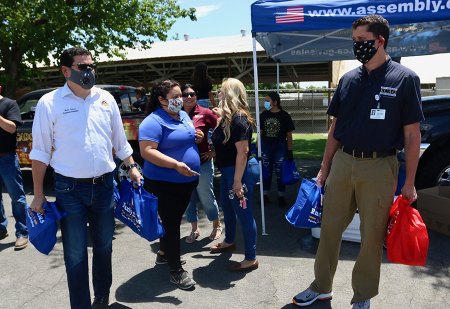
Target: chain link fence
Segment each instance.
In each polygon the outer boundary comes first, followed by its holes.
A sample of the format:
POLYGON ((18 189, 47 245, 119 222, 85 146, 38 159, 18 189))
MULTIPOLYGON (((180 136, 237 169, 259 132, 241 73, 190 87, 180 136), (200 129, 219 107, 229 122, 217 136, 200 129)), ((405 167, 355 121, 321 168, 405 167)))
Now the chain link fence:
MULTIPOLYGON (((318 90, 280 90, 281 105, 283 109, 289 113, 295 125, 295 129, 294 133, 324 133, 328 132, 330 122, 330 118, 326 113, 330 101, 334 93, 335 89, 322 89, 318 90)), ((255 103, 255 90, 247 90, 249 107, 254 117, 256 116, 255 103)), ((261 114, 264 110, 264 103, 267 93, 271 91, 276 91, 276 89, 269 90, 259 90, 259 96, 258 100, 261 114)), ((436 89, 422 89, 421 92, 422 97, 433 95, 436 95, 436 89)))
MULTIPOLYGON (((322 89, 320 90, 280 90, 281 107, 290 114, 295 126, 295 130, 294 133, 327 133, 330 119, 326 112, 333 93, 334 93, 334 89, 322 89)), ((255 116, 255 91, 251 90, 247 90, 248 100, 252 114, 255 116)), ((270 91, 277 91, 275 90, 259 90, 258 100, 260 108, 260 113, 264 111, 263 105, 267 94, 270 91)))

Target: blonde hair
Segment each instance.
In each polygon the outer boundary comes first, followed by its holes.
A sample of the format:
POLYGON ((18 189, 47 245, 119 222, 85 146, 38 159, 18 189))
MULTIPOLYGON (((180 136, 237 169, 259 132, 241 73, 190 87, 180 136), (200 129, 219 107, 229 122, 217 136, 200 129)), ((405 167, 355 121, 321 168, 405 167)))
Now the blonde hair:
POLYGON ((249 110, 249 106, 247 102, 247 94, 244 86, 240 80, 233 78, 225 78, 222 83, 221 90, 223 95, 219 103, 219 106, 222 110, 222 128, 225 136, 224 145, 229 139, 231 134, 230 132, 230 128, 233 116, 236 114, 246 117, 251 126, 255 126, 255 122, 249 110))

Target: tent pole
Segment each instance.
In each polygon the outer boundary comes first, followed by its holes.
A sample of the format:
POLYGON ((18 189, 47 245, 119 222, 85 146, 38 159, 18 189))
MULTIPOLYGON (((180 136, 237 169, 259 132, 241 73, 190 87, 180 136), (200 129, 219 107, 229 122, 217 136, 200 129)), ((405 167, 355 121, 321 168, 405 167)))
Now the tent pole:
POLYGON ((277 79, 277 93, 279 93, 280 78, 279 65, 279 61, 277 61, 277 75, 276 73, 277 79))
POLYGON ((260 199, 261 211, 262 231, 262 235, 269 235, 266 233, 265 220, 265 208, 263 194, 263 181, 262 168, 260 134, 260 122, 259 111, 259 107, 258 76, 257 64, 256 47, 256 39, 253 34, 253 55, 254 77, 255 98, 256 120, 257 139, 258 159, 260 175, 260 199))

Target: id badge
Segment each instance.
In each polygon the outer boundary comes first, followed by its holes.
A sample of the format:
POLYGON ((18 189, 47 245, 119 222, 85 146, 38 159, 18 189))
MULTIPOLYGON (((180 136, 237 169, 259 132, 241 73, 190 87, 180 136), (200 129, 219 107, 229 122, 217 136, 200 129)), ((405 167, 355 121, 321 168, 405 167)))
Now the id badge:
POLYGON ((370 119, 376 119, 383 120, 385 119, 385 115, 386 111, 385 109, 371 109, 370 115, 370 119))

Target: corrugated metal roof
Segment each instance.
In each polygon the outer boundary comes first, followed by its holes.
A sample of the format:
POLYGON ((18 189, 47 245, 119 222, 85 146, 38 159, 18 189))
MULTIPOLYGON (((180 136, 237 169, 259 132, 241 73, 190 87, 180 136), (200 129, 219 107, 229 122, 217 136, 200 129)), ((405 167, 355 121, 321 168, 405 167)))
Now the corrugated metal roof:
MULTIPOLYGON (((154 42, 150 49, 139 49, 138 47, 134 49, 128 48, 124 50, 126 56, 125 60, 151 59, 158 58, 187 57, 206 55, 212 55, 235 54, 252 52, 253 48, 252 37, 247 35, 245 36, 240 35, 238 36, 212 37, 208 38, 201 38, 184 40, 177 40, 161 42, 154 42)), ((123 60, 118 57, 108 58, 104 55, 98 55, 99 62, 115 60, 123 60)), ((257 51, 264 51, 261 45, 257 42, 257 51)))

